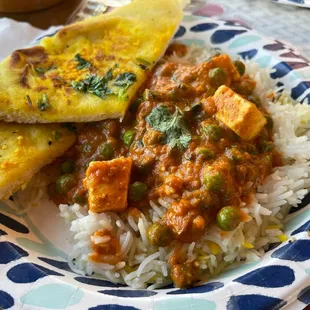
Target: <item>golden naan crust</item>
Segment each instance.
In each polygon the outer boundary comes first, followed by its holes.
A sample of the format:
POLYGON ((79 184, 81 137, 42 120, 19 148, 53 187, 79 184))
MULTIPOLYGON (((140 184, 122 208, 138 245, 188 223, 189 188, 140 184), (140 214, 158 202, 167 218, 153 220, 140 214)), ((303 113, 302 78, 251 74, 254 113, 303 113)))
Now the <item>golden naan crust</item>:
MULTIPOLYGON (((143 84, 148 76, 148 72, 162 55, 177 29, 183 15, 179 2, 175 0, 135 0, 135 1, 108 14, 102 15, 65 27, 54 36, 43 39, 39 46, 16 51, 0 64, 0 120, 31 123, 38 122, 78 122, 97 121, 102 119, 123 117, 131 100, 137 91, 143 84), (84 80, 90 75, 107 78, 108 82, 99 88, 102 98, 94 94, 74 89, 71 84, 75 82, 75 88, 86 89, 90 79, 84 80), (129 80, 129 84, 115 83, 119 79, 125 82, 129 80), (81 63, 74 57, 78 54, 81 63), (119 76, 125 72, 128 76, 119 76), (82 67, 78 67, 82 62, 82 67)), ((91 91, 96 92, 98 86, 93 79, 91 91)))
POLYGON ((29 181, 34 174, 47 164, 51 163, 54 159, 66 151, 75 141, 76 136, 66 128, 59 124, 31 124, 27 125, 21 124, 0 122, 0 199, 7 199, 29 181))

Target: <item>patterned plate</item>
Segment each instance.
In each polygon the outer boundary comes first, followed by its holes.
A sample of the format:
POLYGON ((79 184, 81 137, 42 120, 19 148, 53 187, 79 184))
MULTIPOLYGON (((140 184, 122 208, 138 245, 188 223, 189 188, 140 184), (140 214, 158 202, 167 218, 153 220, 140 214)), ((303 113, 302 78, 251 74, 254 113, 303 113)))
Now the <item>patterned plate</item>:
MULTIPOLYGON (((295 242, 286 242, 269 251, 262 261, 244 265, 223 273, 216 278, 202 285, 186 290, 171 287, 154 291, 148 290, 135 290, 98 279, 80 276, 72 272, 66 262, 66 257, 70 250, 67 240, 67 228, 58 215, 58 209, 48 201, 22 215, 4 203, 0 203, 0 309, 64 309, 68 310, 79 309, 101 310, 106 309, 120 310, 153 309, 167 310, 176 309, 206 310, 221 309, 238 310, 279 309, 290 304, 293 310, 303 309, 310 301, 310 214, 310 195, 307 196, 298 210, 291 214, 286 226, 286 232, 295 242)), ((274 69, 271 77, 278 80, 279 85, 284 85, 290 92, 292 97, 301 101, 306 99, 310 100, 310 63, 288 46, 280 42, 265 38, 253 31, 234 23, 193 16, 186 16, 175 37, 186 44, 208 45, 222 50, 234 56, 239 56, 256 61, 263 68, 268 67, 274 69)))
POLYGON ((277 2, 281 4, 284 4, 297 6, 306 8, 310 8, 310 1, 308 0, 272 0, 273 2, 277 2))

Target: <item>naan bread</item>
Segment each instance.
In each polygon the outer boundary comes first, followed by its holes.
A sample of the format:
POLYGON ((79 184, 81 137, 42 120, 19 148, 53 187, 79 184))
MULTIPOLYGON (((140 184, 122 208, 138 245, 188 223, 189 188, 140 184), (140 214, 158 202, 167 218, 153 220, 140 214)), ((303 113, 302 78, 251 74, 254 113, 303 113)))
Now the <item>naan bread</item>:
POLYGON ((34 174, 47 164, 51 163, 54 159, 66 151, 75 141, 75 134, 68 129, 61 125, 55 124, 31 124, 27 125, 21 124, 0 122, 0 199, 7 199, 15 192, 28 182, 34 174))
POLYGON ((43 39, 39 46, 18 50, 12 53, 0 66, 0 120, 31 123, 38 122, 84 122, 123 117, 131 100, 147 78, 149 71, 164 52, 170 40, 176 31, 183 15, 180 2, 176 0, 135 0, 130 4, 115 10, 108 14, 97 16, 61 29, 55 36, 43 39))

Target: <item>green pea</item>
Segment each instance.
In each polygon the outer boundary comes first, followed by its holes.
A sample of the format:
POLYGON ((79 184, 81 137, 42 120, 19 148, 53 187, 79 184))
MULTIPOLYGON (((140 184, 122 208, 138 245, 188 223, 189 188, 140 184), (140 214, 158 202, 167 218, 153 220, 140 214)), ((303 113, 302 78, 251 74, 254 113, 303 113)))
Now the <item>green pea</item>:
POLYGON ((258 153, 258 152, 255 146, 249 143, 244 143, 243 145, 243 149, 244 151, 250 153, 248 154, 254 155, 258 153))
POLYGON ((242 161, 243 159, 243 155, 237 148, 233 147, 231 148, 226 150, 225 153, 226 157, 227 157, 234 162, 238 162, 237 163, 242 161))
POLYGON ((226 84, 225 83, 227 79, 227 75, 224 69, 217 67, 219 68, 214 68, 209 71, 209 76, 210 80, 213 85, 218 87, 224 84, 226 84))
POLYGON ((240 224, 241 220, 241 213, 239 209, 235 207, 229 206, 225 207, 223 207, 218 213, 216 218, 217 224, 222 230, 227 231, 231 231, 235 229, 240 224))
POLYGON ((74 176, 71 174, 65 174, 58 178, 58 179, 56 182, 56 192, 60 194, 65 194, 71 190, 75 184, 76 182, 74 176))
POLYGON ((148 174, 152 168, 155 161, 155 157, 151 156, 147 156, 143 157, 140 157, 135 163, 135 167, 136 167, 138 172, 142 175, 144 175, 144 176, 148 174))
POLYGON ((86 196, 77 192, 77 193, 74 194, 72 198, 73 202, 74 203, 78 203, 80 205, 85 205, 87 201, 86 196))
POLYGON ((260 145, 259 144, 259 149, 261 153, 265 153, 270 152, 273 150, 274 146, 272 142, 270 141, 262 141, 260 145))
POLYGON ((143 99, 144 98, 136 98, 132 103, 129 108, 129 111, 132 113, 136 113, 136 112, 138 109, 140 104, 142 103, 143 99))
POLYGON ((199 102, 195 103, 191 106, 191 112, 195 114, 196 114, 200 112, 202 108, 201 107, 201 103, 199 102))
POLYGON ((271 116, 267 114, 264 115, 264 116, 267 122, 266 124, 266 128, 270 130, 272 129, 274 124, 273 120, 271 116))
POLYGON ((68 174, 73 172, 74 170, 74 163, 72 159, 69 159, 65 161, 61 164, 60 168, 61 174, 68 174))
POLYGON ((204 133, 210 140, 215 141, 219 140, 221 137, 222 130, 221 127, 215 124, 209 124, 202 127, 203 134, 204 133))
POLYGON ((233 62, 234 65, 241 76, 245 74, 245 70, 246 70, 245 64, 241 61, 239 60, 237 60, 233 62))
POLYGON ((157 246, 163 247, 169 245, 172 240, 172 231, 166 226, 158 222, 157 222, 152 225, 149 228, 147 232, 147 236, 149 241, 152 245, 157 246))
POLYGON ((105 142, 98 147, 98 151, 100 155, 101 155, 104 160, 109 160, 113 158, 114 154, 114 149, 110 142, 105 142))
POLYGON ((223 176, 218 172, 212 172, 214 173, 209 172, 208 173, 204 175, 203 182, 206 188, 207 189, 211 191, 217 191, 221 189, 223 187, 224 183, 223 176))
POLYGON ((215 156, 214 152, 210 149, 205 147, 198 147, 195 151, 196 155, 201 157, 202 158, 206 160, 214 158, 215 156))
POLYGON ((135 130, 129 130, 127 131, 126 131, 122 138, 122 139, 124 143, 127 147, 131 147, 130 146, 134 140, 136 134, 135 130))
POLYGON ((146 197, 147 191, 147 185, 141 182, 136 182, 132 184, 131 183, 129 190, 129 199, 132 201, 139 201, 146 197))

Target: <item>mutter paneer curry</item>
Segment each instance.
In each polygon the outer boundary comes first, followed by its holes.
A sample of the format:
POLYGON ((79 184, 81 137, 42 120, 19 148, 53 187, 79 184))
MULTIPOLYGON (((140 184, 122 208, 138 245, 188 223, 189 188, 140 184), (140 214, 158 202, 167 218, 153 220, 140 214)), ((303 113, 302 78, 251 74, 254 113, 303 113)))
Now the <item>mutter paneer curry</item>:
MULTIPOLYGON (((139 217, 140 213, 150 208, 149 201, 171 198, 173 202, 160 221, 154 223, 147 232, 150 244, 159 247, 169 246, 173 240, 180 243, 187 243, 198 240, 207 230, 211 223, 215 223, 224 231, 234 230, 247 216, 240 211, 240 202, 249 202, 258 185, 262 183, 273 167, 280 164, 280 158, 274 148, 272 137, 273 121, 261 104, 259 97, 254 94, 255 83, 245 72, 245 64, 239 60, 232 62, 228 55, 217 55, 198 65, 170 62, 168 57, 173 53, 183 57, 187 52, 187 46, 179 44, 172 44, 167 51, 165 56, 149 75, 148 81, 139 92, 122 121, 114 119, 80 125, 70 125, 77 133, 77 143, 60 159, 54 163, 55 171, 60 171, 59 178, 49 188, 50 197, 57 203, 71 203, 87 204, 90 210, 98 213, 106 211, 124 212, 139 217)), ((199 277, 199 264, 195 261, 184 260, 176 251, 170 261, 171 267, 171 277, 177 287, 191 287, 199 277)), ((112 231, 99 231, 95 235, 111 237, 111 242, 100 245, 93 244, 94 253, 90 256, 90 260, 115 264, 120 260, 119 253, 120 247, 112 231)))

